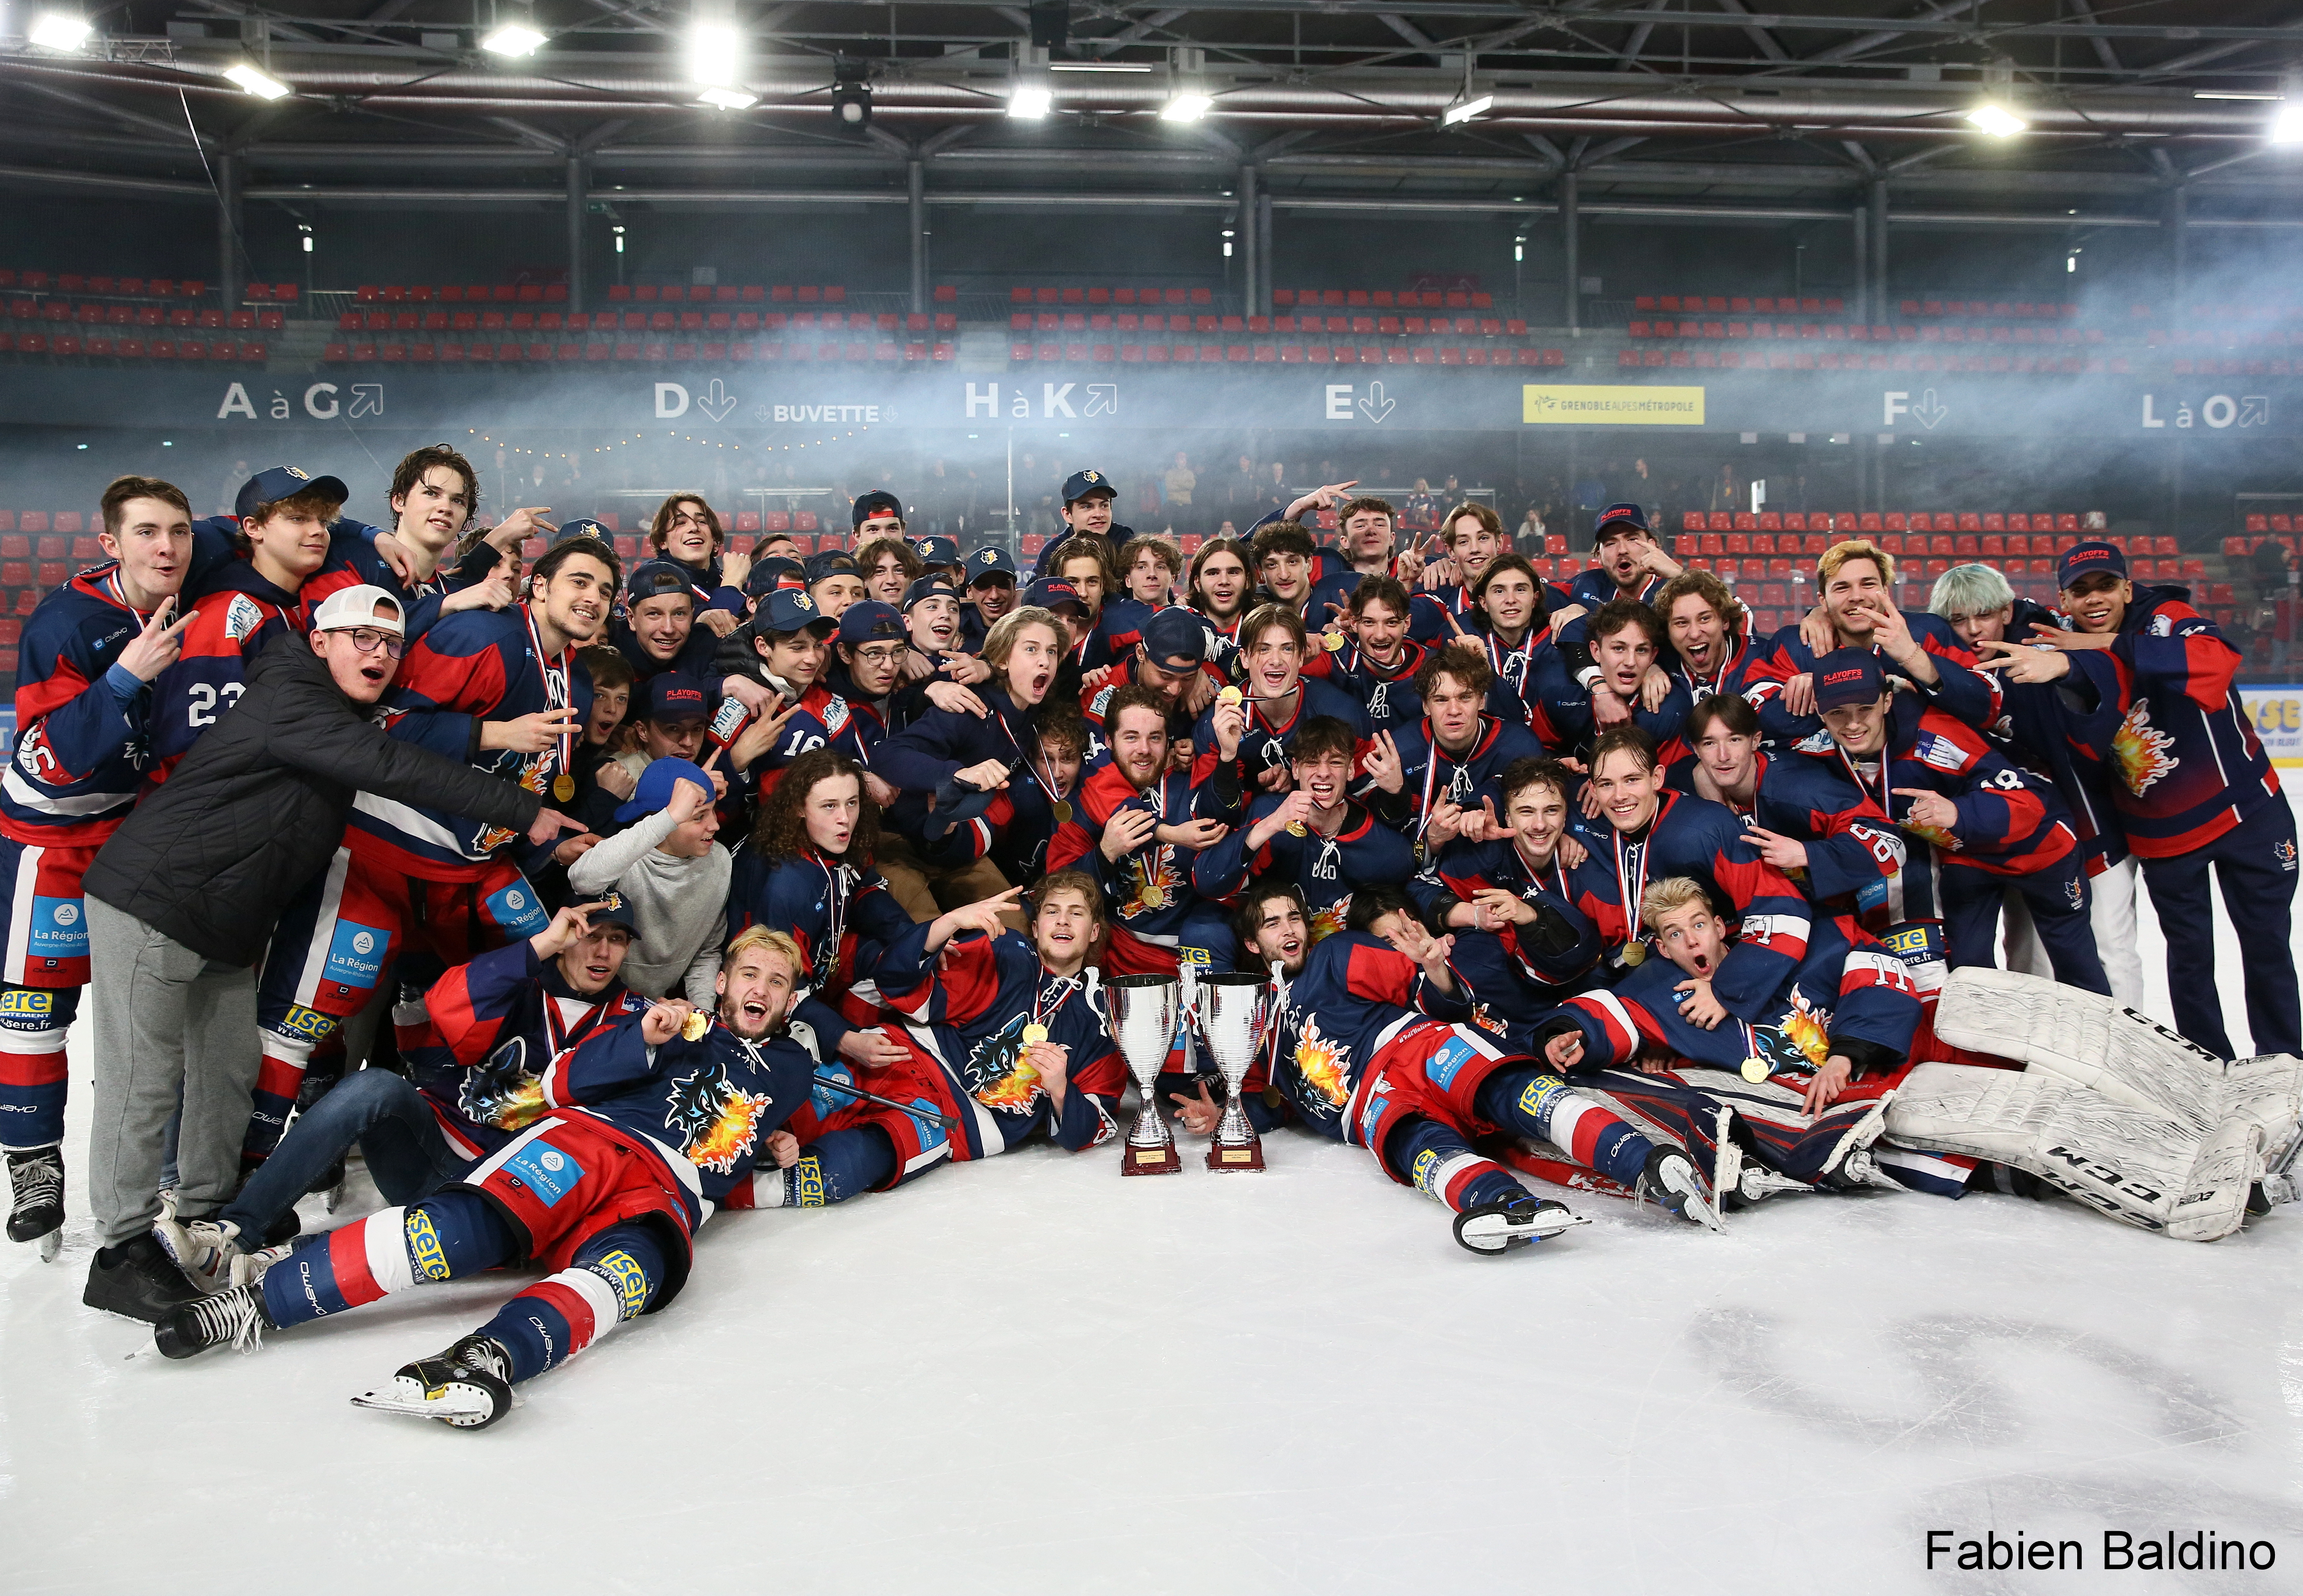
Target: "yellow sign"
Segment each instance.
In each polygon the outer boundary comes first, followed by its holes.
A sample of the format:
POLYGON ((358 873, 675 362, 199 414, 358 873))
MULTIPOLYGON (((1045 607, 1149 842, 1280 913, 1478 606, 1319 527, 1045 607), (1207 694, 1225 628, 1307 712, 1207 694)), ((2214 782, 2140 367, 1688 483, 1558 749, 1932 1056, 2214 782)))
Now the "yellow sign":
POLYGON ((1529 425, 1702 426, 1705 420, 1705 391, 1704 387, 1574 384, 1528 384, 1523 386, 1523 421, 1529 425))

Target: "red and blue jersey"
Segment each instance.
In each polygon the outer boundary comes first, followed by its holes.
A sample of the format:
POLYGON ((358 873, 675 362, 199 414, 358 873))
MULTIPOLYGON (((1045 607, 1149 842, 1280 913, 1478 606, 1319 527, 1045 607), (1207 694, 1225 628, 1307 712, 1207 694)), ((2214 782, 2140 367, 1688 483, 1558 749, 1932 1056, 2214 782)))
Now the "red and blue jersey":
POLYGON ((1420 838, 1431 806, 1445 801, 1475 811, 1490 799, 1498 815, 1503 812, 1502 773, 1515 759, 1543 756, 1547 750, 1535 731, 1484 714, 1470 747, 1458 755, 1436 746, 1428 718, 1396 730, 1392 736, 1402 766, 1403 786, 1396 795, 1369 782, 1361 793, 1373 812, 1388 823, 1420 838))
POLYGON ((727 919, 730 938, 755 924, 783 932, 797 942, 807 965, 801 984, 837 1007, 851 1026, 875 1024, 877 1004, 871 988, 886 950, 912 928, 914 922, 897 902, 876 869, 828 860, 810 847, 791 857, 772 861, 760 855, 755 844, 747 841, 732 860, 727 919))
POLYGON ((1346 931, 1325 938, 1312 948, 1302 973, 1287 980, 1275 1000, 1268 1050, 1247 1077, 1244 1088, 1252 1093, 1276 1085, 1307 1125, 1335 1140, 1356 1140, 1351 1104, 1377 1054, 1403 1033, 1437 1015, 1452 1020, 1470 1012, 1463 995, 1444 993, 1429 981, 1421 965, 1367 932, 1346 931))
MULTIPOLYGON (((559 739, 536 753, 481 748, 482 726, 572 704, 579 728, 589 717, 593 694, 589 674, 572 647, 548 660, 539 654, 526 604, 501 612, 472 609, 444 617, 409 648, 386 700, 389 734, 508 781, 547 799, 561 768, 559 739)), ((375 864, 426 880, 474 880, 517 834, 468 817, 362 792, 356 798, 348 839, 375 864)))
POLYGON ((1118 1102, 1127 1083, 1126 1070, 1083 976, 1052 976, 1026 937, 1009 931, 992 938, 973 931, 953 938, 935 955, 924 950, 929 925, 918 924, 890 953, 882 967, 882 995, 887 1006, 903 1018, 905 1035, 942 1072, 960 1112, 955 1144, 965 1143, 968 1159, 1007 1152, 1043 1127, 1058 1144, 1075 1152, 1100 1144, 1116 1134, 1118 1102), (1064 1098, 1057 1110, 1036 1073, 1023 1067, 1025 1026, 1043 1026, 1047 1040, 1066 1049, 1064 1098))
POLYGON ((1196 856, 1192 867, 1193 888, 1202 899, 1230 902, 1250 880, 1294 882, 1303 890, 1315 940, 1344 929, 1354 891, 1362 886, 1401 882, 1414 872, 1413 849, 1399 833, 1382 824, 1356 802, 1346 802, 1344 820, 1332 839, 1308 826, 1300 838, 1283 829, 1251 855, 1246 846, 1247 833, 1285 803, 1284 795, 1268 794, 1251 800, 1245 823, 1196 856))
POLYGON ((15 747, 0 785, 0 834, 16 841, 48 847, 101 844, 133 806, 149 756, 150 688, 117 664, 120 654, 150 620, 126 604, 114 566, 87 570, 43 598, 23 629, 17 667, 15 747))
POLYGON ((718 1203, 747 1179, 766 1138, 811 1097, 816 1060, 790 1035, 777 1034, 755 1042, 738 1037, 715 1017, 703 1038, 691 1042, 677 1033, 667 1043, 650 1044, 642 1034, 640 1015, 594 1031, 582 1043, 553 1058, 539 1075, 539 1091, 547 1111, 576 1110, 609 1126, 662 1161, 692 1230, 704 1216, 703 1203, 718 1203))
MULTIPOLYGON (((1346 566, 1332 573, 1320 575, 1312 584, 1306 605, 1307 625, 1315 623, 1314 629, 1337 624, 1339 619, 1348 613, 1350 599, 1365 574, 1346 566)), ((1412 642, 1427 646, 1444 643, 1455 634, 1448 621, 1447 608, 1436 595, 1411 587, 1409 592, 1408 638, 1412 642)), ((1396 575, 1396 560, 1391 562, 1391 574, 1396 575)))
POLYGON ((1106 827, 1122 809, 1152 814, 1164 824, 1185 824, 1194 821, 1194 782, 1188 773, 1169 769, 1149 790, 1138 792, 1118 765, 1107 763, 1088 773, 1081 783, 1074 818, 1057 826, 1047 854, 1050 872, 1075 866, 1089 871, 1103 883, 1115 925, 1142 942, 1172 949, 1180 944, 1185 922, 1201 904, 1191 884, 1197 849, 1153 838, 1117 861, 1107 860, 1099 845, 1106 827))
POLYGON ((1332 680, 1354 691, 1362 702, 1371 737, 1421 719, 1423 707, 1413 686, 1415 675, 1430 653, 1428 646, 1411 638, 1403 641, 1398 662, 1388 669, 1376 663, 1356 643, 1349 643, 1332 657, 1337 674, 1332 680))
POLYGON ((1613 573, 1607 568, 1596 566, 1581 571, 1566 585, 1565 603, 1594 611, 1620 597, 1632 596, 1651 606, 1669 578, 1659 575, 1650 575, 1635 595, 1625 595, 1616 585, 1613 573))
MULTIPOLYGON (((1749 808, 1729 799, 1727 806, 1749 824, 1808 843, 1806 870, 1792 873, 1793 881, 1803 881, 1810 896, 1820 902, 1845 897, 1864 901, 1885 894, 1886 882, 1903 867, 1907 857, 1903 837, 1893 822, 1842 773, 1818 759, 1761 753, 1755 755, 1755 796, 1749 808)), ((1693 759, 1673 764, 1668 778, 1675 790, 1693 793, 1693 759)))
POLYGON ((200 734, 232 707, 244 689, 247 663, 281 634, 304 631, 307 622, 300 595, 285 592, 259 574, 249 562, 240 559, 213 572, 199 598, 184 604, 194 615, 181 636, 181 652, 154 682, 150 713, 151 754, 146 774, 150 785, 162 783, 200 734))
MULTIPOLYGON (((2005 714, 1992 730, 1995 737, 2022 765, 2050 776, 2066 807, 2089 875, 2125 860, 2129 852, 2112 789, 2113 778, 2105 762, 2078 751, 2084 747, 2109 747, 2121 722, 2120 711, 2099 701, 2090 709, 2080 702, 2092 689, 2073 692, 2069 680, 2039 683, 2004 682, 2005 714)), ((2005 636, 2013 639, 2031 637, 2034 624, 2068 625, 2068 620, 2045 606, 2020 597, 2015 600, 2005 636)))
MULTIPOLYGON (((1901 611, 1911 636, 1929 656, 1940 680, 1932 687, 1920 683, 1873 645, 1882 672, 1909 681, 1930 705, 1979 730, 1997 723, 2004 706, 2002 690, 1995 674, 1976 670, 1976 658, 1945 621, 1928 612, 1901 611)), ((1821 730, 1821 721, 1814 715, 1793 716, 1781 705, 1782 688, 1794 676, 1813 673, 1816 659, 1795 625, 1778 631, 1771 640, 1754 643, 1743 673, 1743 695, 1758 713, 1769 744, 1787 748, 1821 730)))
POLYGON ((1452 840, 1408 883, 1411 894, 1434 923, 1443 923, 1447 910, 1458 902, 1470 902, 1483 890, 1503 891, 1537 907, 1540 918, 1531 925, 1503 924, 1485 932, 1455 929, 1459 947, 1482 939, 1494 942, 1514 967, 1540 987, 1569 986, 1592 972, 1606 950, 1627 941, 1628 927, 1612 872, 1591 858, 1571 869, 1556 858, 1540 870, 1531 865, 1514 836, 1488 841, 1452 840))
POLYGON ((2138 589, 2110 649, 2071 651, 2074 678, 2082 676, 2117 722, 2089 728, 2072 739, 2077 751, 2107 773, 2107 786, 2131 851, 2146 859, 2169 857, 2203 847, 2279 796, 2280 783, 2232 682, 2241 657, 2211 621, 2190 605, 2181 589, 2138 589))
MULTIPOLYGON (((1251 697, 1243 705, 1244 724, 1234 764, 1239 790, 1244 795, 1264 790, 1259 778, 1270 769, 1293 770, 1291 752, 1297 730, 1312 717, 1328 716, 1342 721, 1354 730, 1362 755, 1371 737, 1362 701, 1346 687, 1304 677, 1299 680, 1299 691, 1295 707, 1282 718, 1275 717, 1269 705, 1251 697)), ((1194 729, 1194 757, 1191 771, 1191 786, 1204 787, 1213 775, 1221 756, 1212 722, 1216 705, 1212 704, 1202 714, 1194 729)))

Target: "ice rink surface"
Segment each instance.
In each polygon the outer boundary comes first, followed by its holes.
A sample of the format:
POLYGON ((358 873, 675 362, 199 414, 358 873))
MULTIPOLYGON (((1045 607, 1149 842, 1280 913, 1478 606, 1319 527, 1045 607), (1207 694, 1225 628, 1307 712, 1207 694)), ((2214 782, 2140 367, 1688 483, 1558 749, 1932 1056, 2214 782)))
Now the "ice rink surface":
MULTIPOLYGON (((91 1242, 79 1178, 88 1075, 83 1026, 74 1032, 73 1217, 60 1262, 0 1249, 0 1591, 190 1592, 803 1591, 818 1592, 2296 1592, 2303 1578, 2303 1207, 2290 1206, 2210 1246, 2157 1239, 2063 1203, 1874 1194, 1775 1198, 1714 1236, 1602 1196, 1573 1199, 1596 1223, 1496 1261, 1458 1250, 1443 1210, 1384 1178, 1364 1153, 1289 1132, 1271 1138, 1263 1177, 1218 1178, 1190 1151, 1181 1177, 1121 1180, 1114 1145, 1076 1158, 1039 1147, 829 1211, 728 1215, 706 1227, 686 1295, 526 1389, 521 1408, 482 1434, 354 1410, 346 1398, 480 1322, 514 1287, 503 1278, 424 1290, 277 1338, 260 1353, 166 1364, 143 1328, 79 1305, 91 1242), (2276 1546, 2266 1573, 2104 1573, 2104 1535, 2201 1532, 2276 1546), (1924 1554, 1928 1531, 2079 1541, 2085 1571, 1964 1574, 1924 1554)), ((2245 1036, 2232 936, 2219 910, 2215 933, 2233 1038, 2245 1036)), ((2152 1012, 2167 1014, 2160 934, 2145 914, 2152 1012)), ((357 1174, 348 1218, 375 1200, 357 1174)))

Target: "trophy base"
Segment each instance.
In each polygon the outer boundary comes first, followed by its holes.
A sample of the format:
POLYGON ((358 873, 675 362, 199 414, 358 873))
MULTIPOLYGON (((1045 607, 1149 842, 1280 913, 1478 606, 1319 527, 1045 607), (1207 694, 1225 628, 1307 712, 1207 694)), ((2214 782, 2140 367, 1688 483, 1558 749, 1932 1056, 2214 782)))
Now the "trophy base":
POLYGON ((1206 1168, 1216 1172, 1249 1172, 1264 1170, 1265 1163, 1259 1137, 1242 1144, 1211 1143, 1206 1157, 1206 1168))
POLYGON ((1130 1144, 1125 1148, 1121 1170, 1123 1176, 1154 1175, 1180 1172, 1183 1166, 1179 1153, 1172 1143, 1143 1147, 1130 1144))

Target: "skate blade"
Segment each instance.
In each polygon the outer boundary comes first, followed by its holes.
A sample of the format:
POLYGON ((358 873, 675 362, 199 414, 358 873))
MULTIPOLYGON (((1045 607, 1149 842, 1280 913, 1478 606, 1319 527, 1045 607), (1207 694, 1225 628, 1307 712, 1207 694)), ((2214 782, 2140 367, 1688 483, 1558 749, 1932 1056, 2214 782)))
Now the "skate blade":
POLYGON ((325 1196, 325 1212, 332 1215, 337 1212, 344 1200, 348 1181, 341 1181, 326 1190, 325 1196))
POLYGON ((43 1262, 53 1262, 59 1257, 62 1249, 63 1233, 61 1228, 46 1233, 38 1238, 38 1256, 43 1262))
POLYGON ((485 1393, 453 1385, 443 1387, 437 1394, 429 1398, 396 1386, 371 1390, 350 1398, 354 1406, 401 1415, 427 1418, 456 1427, 478 1427, 488 1423, 494 1414, 494 1406, 485 1393))
POLYGON ((1531 1222, 1517 1223, 1502 1215, 1485 1216, 1464 1226, 1458 1237, 1470 1249, 1485 1253, 1502 1253, 1514 1244, 1539 1242, 1551 1238, 1573 1227, 1592 1222, 1587 1217, 1564 1211, 1541 1213, 1531 1222))

